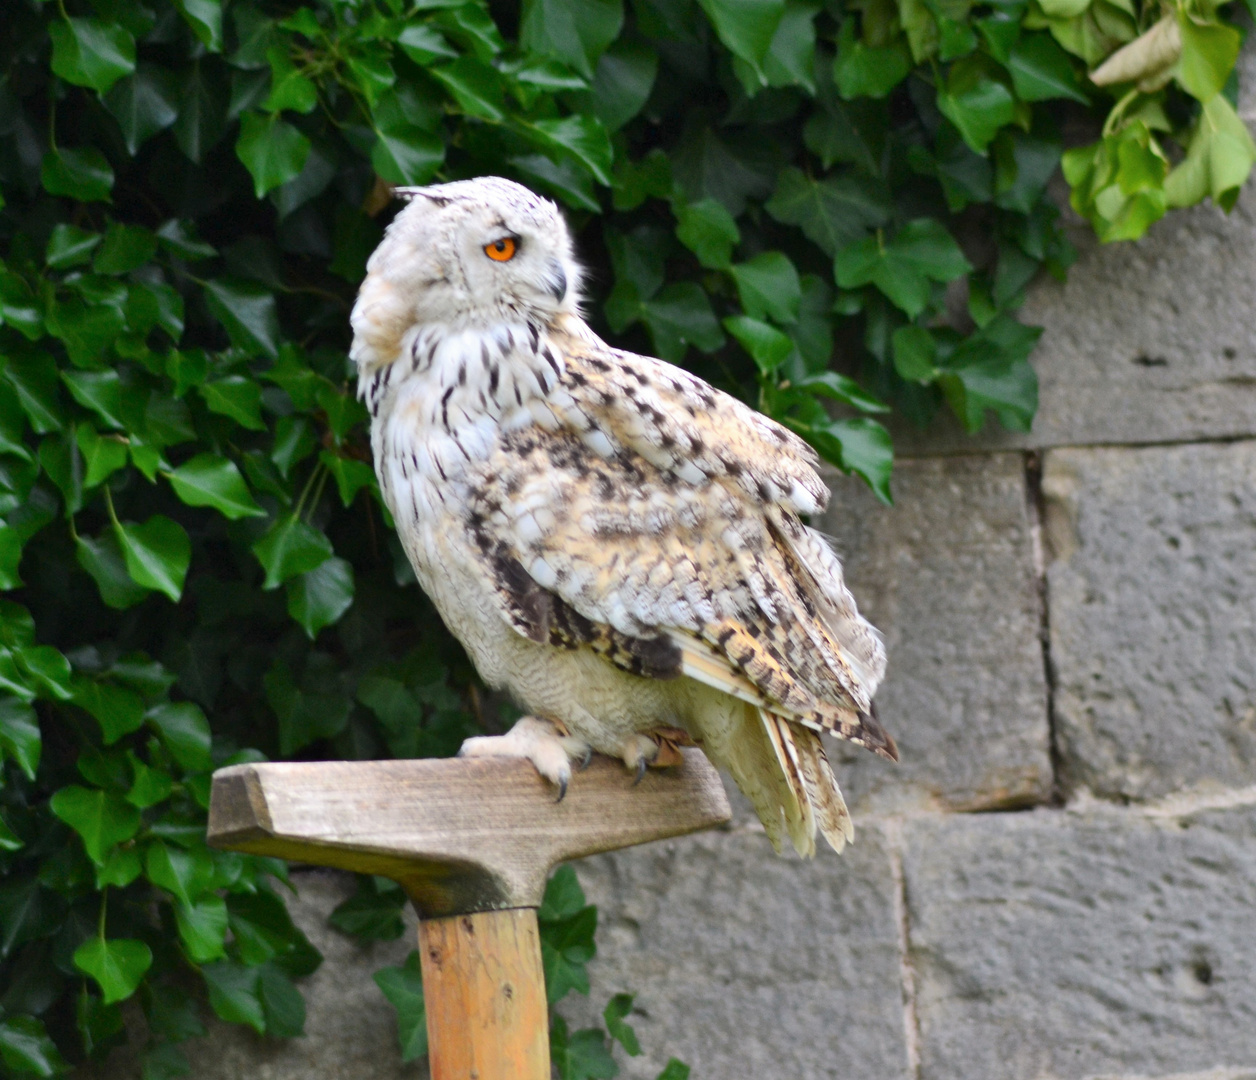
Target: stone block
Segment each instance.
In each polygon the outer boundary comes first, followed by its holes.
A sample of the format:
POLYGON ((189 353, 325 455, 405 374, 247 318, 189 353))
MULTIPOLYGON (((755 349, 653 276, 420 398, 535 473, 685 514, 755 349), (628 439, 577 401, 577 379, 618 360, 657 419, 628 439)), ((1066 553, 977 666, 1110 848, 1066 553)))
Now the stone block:
POLYGON ((810 863, 775 855, 759 827, 714 832, 597 857, 576 865, 589 900, 599 905, 599 953, 590 966, 592 992, 588 1000, 574 995, 561 1007, 575 1026, 602 1022, 597 1012, 614 993, 628 991, 637 994, 632 1022, 642 1045, 642 1058, 620 1057, 624 1080, 653 1080, 671 1055, 691 1065, 694 1078, 754 1078, 758 1080, 824 1080, 854 1076, 862 1080, 909 1080, 903 1010, 895 879, 888 845, 880 827, 864 825, 841 858, 826 850, 810 863))
POLYGON ((1043 478, 1046 534, 1052 558, 1047 577, 1056 731, 1066 787, 1082 786, 1107 797, 1145 799, 1194 786, 1241 786, 1256 783, 1256 440, 1227 443, 1163 447, 1056 450, 1045 455, 1043 478))
POLYGON ((904 828, 904 868, 919 1037, 920 1080, 1110 1080, 1176 1076, 1233 1080, 1256 1073, 1256 938, 1251 931, 1256 905, 1256 806, 1199 810, 1174 817, 1106 807, 1084 812, 1041 810, 1021 814, 971 815, 907 821, 904 828))
POLYGON ((882 507, 860 483, 836 476, 829 478, 835 494, 819 527, 834 537, 860 608, 885 635, 889 660, 887 679, 876 698, 880 718, 899 743, 901 761, 897 767, 848 744, 830 743, 830 755, 854 811, 867 813, 927 808, 976 809, 1044 801, 1052 788, 1046 682, 1041 636, 1041 603, 1035 563, 1034 529, 1021 453, 897 461, 894 476, 895 507, 882 507))
MULTIPOLYGON (((970 453, 976 448, 1049 447, 1059 445, 1168 442, 1256 435, 1256 306, 1256 203, 1250 184, 1229 216, 1211 205, 1170 213, 1137 242, 1099 245, 1087 224, 1068 231, 1079 253, 1065 284, 1044 275, 1031 289, 1018 318, 1045 329, 1031 361, 1040 379, 1040 406, 1030 434, 1006 432, 991 415, 979 436, 969 437, 946 409, 924 432, 903 423, 894 428, 896 446, 901 454, 970 453)), ((1247 50, 1244 62, 1251 68, 1256 53, 1247 50)))

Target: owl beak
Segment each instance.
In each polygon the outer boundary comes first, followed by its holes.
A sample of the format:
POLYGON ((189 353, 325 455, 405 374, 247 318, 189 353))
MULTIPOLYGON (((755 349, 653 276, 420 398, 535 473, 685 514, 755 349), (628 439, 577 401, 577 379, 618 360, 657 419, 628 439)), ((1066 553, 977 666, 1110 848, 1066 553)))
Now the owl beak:
POLYGON ((562 265, 556 260, 552 260, 548 268, 549 272, 547 282, 550 292, 559 303, 564 299, 568 285, 567 279, 562 265))

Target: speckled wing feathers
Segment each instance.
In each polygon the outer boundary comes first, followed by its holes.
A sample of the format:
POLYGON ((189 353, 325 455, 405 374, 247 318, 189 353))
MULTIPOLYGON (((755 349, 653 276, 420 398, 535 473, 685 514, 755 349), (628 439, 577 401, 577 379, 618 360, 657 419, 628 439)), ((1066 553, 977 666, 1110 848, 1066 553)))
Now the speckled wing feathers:
MULTIPOLYGON (((496 451, 469 472, 465 523, 508 620, 524 636, 564 647, 588 646, 626 670, 663 678, 682 672, 816 731, 828 731, 894 758, 894 744, 871 716, 870 701, 884 663, 879 641, 856 614, 831 551, 798 520, 797 513, 823 506, 828 493, 816 473, 810 448, 779 426, 668 364, 613 351, 586 337, 556 340, 566 368, 559 386, 530 412, 535 423, 501 432, 496 451), (861 633, 842 636, 843 620, 861 633)), ((808 754, 806 768, 793 767, 800 784, 824 779, 808 754)))

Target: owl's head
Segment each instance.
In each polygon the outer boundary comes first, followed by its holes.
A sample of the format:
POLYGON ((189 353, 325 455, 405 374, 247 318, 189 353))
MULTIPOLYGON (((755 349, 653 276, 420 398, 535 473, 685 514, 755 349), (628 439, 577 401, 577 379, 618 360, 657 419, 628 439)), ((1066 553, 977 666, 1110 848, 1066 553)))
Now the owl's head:
POLYGON ((486 177, 427 187, 396 190, 409 204, 398 214, 368 264, 362 297, 365 301, 373 277, 391 293, 389 306, 413 323, 441 322, 455 329, 493 328, 504 322, 551 322, 557 315, 578 311, 581 270, 574 258, 567 226, 556 205, 518 184, 500 177, 486 177))

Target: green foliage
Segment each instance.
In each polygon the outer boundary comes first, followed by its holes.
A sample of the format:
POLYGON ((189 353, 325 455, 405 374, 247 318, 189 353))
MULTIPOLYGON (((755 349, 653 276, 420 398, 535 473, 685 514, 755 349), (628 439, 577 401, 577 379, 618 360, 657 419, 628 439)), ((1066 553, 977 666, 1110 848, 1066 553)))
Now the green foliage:
MULTIPOLYGON (((212 769, 277 756, 361 758, 452 754, 468 733, 503 722, 418 589, 377 497, 364 421, 345 354, 353 292, 392 209, 388 187, 491 173, 512 175, 563 202, 591 273, 590 319, 620 344, 682 363, 770 413, 888 501, 893 453, 885 414, 922 422, 946 406, 969 428, 1030 425, 1038 391, 1028 358, 1038 335, 1014 314, 1039 269, 1062 274, 1071 256, 1045 188, 1061 159, 1075 205, 1104 240, 1136 237, 1168 209, 1209 199, 1231 208, 1256 152, 1234 109, 1238 34, 1207 0, 1163 6, 1134 0, 527 0, 520 9, 484 0, 144 0, 12 0, 0 41, 0 828, 0 1057, 7 1075, 55 1076, 137 1034, 146 1077, 185 1073, 179 1042, 202 1033, 208 1012, 282 1038, 303 1030, 300 982, 320 958, 286 913, 283 863, 208 850, 202 837, 212 769), (1062 118, 1097 138, 1062 154, 1062 118), (122 1024, 122 1002, 133 1002, 145 1025, 122 1024)), ((550 1002, 587 987, 597 919, 567 871, 556 874, 540 915, 550 1002)), ((615 1054, 637 1051, 625 994, 606 1007, 604 1029, 551 1031, 562 1076, 612 1076, 615 1054)), ((367 878, 332 923, 368 941, 400 933, 400 891, 367 878)), ((422 1053, 421 996, 413 963, 380 975, 381 989, 398 1005, 405 1054, 422 1053)))

